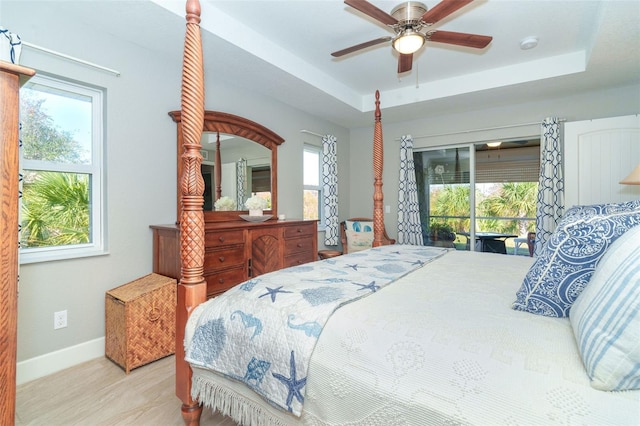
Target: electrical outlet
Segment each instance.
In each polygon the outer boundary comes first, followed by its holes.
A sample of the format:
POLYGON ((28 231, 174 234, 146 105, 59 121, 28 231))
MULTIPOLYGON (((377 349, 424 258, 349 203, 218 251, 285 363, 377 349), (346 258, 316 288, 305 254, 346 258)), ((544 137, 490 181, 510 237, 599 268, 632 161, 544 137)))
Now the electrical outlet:
POLYGON ((54 312, 54 329, 59 329, 67 327, 67 310, 63 310, 63 311, 54 312))

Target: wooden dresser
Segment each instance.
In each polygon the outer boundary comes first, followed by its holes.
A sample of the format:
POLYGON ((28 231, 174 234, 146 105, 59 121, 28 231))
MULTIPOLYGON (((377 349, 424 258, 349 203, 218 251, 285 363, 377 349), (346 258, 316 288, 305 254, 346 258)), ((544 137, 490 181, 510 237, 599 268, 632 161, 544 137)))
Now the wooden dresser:
MULTIPOLYGON (((205 240, 204 277, 207 283, 207 297, 213 297, 248 279, 269 272, 317 260, 317 222, 297 220, 271 220, 259 223, 242 221, 214 222, 205 224, 205 240)), ((180 280, 180 231, 177 225, 152 225, 153 235, 153 272, 180 280)))
POLYGON ((19 89, 36 71, 20 66, 0 61, 0 229, 0 299, 2 303, 0 310, 0 390, 0 424, 5 425, 14 424, 15 418, 17 324, 18 268, 19 158, 19 89))

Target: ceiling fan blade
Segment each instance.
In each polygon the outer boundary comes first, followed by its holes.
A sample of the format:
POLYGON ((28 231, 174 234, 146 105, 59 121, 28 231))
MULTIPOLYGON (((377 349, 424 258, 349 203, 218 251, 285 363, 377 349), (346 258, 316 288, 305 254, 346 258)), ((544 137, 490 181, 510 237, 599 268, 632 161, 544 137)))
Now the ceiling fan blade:
POLYGON ((386 25, 394 25, 398 22, 397 19, 365 0, 345 0, 344 3, 375 19, 380 22, 386 25))
POLYGON ((443 0, 432 8, 423 14, 422 19, 426 24, 434 24, 463 7, 472 2, 474 0, 443 0))
POLYGON ((409 71, 412 69, 413 58, 413 54, 400 54, 398 62, 398 73, 401 73, 409 71))
POLYGON ((358 44, 332 53, 330 54, 335 57, 340 57, 359 50, 372 46, 386 42, 390 41, 393 37, 387 36, 388 37, 383 37, 373 40, 358 44))
POLYGON ((484 48, 492 41, 492 37, 488 36, 473 34, 437 30, 436 31, 430 32, 426 35, 428 41, 451 44, 475 48, 484 48))

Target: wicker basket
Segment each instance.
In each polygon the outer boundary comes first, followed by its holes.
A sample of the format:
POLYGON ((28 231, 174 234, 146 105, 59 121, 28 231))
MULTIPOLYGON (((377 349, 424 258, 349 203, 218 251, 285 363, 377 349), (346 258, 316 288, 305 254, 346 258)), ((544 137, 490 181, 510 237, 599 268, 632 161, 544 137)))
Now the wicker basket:
POLYGON ((105 298, 105 355, 124 369, 127 374, 133 369, 174 353, 175 349, 176 283, 175 279, 156 274, 150 274, 136 280, 113 289, 107 292, 105 298))

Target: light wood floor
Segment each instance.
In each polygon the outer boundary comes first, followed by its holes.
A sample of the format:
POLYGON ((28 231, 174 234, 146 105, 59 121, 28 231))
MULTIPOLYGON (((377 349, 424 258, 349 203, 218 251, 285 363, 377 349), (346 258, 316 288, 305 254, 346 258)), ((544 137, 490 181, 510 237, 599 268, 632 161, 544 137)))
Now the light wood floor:
MULTIPOLYGON (((128 375, 118 366, 106 358, 99 358, 37 380, 18 386, 17 391, 15 426, 36 425, 58 426, 77 425, 90 426, 105 425, 126 425, 173 426, 183 425, 180 413, 180 402, 174 392, 175 369, 174 364, 174 357, 171 356, 133 370, 128 375)), ((234 421, 219 414, 213 414, 205 408, 201 420, 202 426, 237 426, 234 421)))

